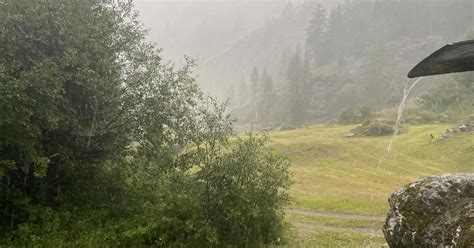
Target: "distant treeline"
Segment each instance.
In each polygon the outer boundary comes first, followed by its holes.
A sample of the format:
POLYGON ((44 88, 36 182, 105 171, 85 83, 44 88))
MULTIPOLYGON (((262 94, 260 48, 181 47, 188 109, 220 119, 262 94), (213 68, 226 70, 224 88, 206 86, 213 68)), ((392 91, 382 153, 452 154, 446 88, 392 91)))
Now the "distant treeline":
MULTIPOLYGON (((276 72, 272 81, 273 87, 260 87, 255 85, 264 85, 271 77, 268 72, 258 82, 255 72, 259 69, 255 67, 249 80, 242 80, 236 94, 229 94, 235 113, 242 124, 251 122, 265 126, 270 126, 288 123, 299 125, 308 122, 328 120, 334 118, 346 108, 357 106, 377 110, 395 105, 399 100, 401 91, 407 80, 406 75, 409 69, 430 53, 447 42, 465 39, 472 30, 473 2, 464 0, 454 1, 399 0, 401 1, 346 1, 329 10, 320 4, 312 4, 313 13, 306 29, 304 48, 283 49, 280 65, 273 63, 269 69, 267 65, 257 65, 264 70, 276 72)), ((301 14, 302 8, 288 6, 281 18, 301 14)), ((421 91, 440 83, 438 78, 432 78, 427 86, 421 86, 421 91)))

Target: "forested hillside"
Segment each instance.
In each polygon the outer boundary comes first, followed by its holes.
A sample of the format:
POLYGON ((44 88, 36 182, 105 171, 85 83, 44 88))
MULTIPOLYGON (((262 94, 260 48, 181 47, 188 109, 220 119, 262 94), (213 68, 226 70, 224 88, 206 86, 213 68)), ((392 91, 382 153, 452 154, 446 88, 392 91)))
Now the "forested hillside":
MULTIPOLYGON (((276 126, 286 123, 297 125, 310 122, 325 121, 335 118, 347 107, 369 107, 374 111, 393 106, 399 102, 402 90, 408 81, 406 75, 410 68, 433 51, 449 42, 466 39, 472 29, 472 2, 468 1, 347 1, 330 8, 322 4, 310 3, 293 6, 289 5, 280 18, 271 25, 266 26, 235 45, 226 55, 233 54, 232 58, 240 58, 239 63, 230 64, 229 69, 238 74, 238 68, 246 68, 240 82, 230 82, 229 98, 241 125, 252 123, 257 126, 266 127, 276 126), (261 77, 255 83, 255 71, 264 72, 273 79, 272 87, 264 87, 266 77, 261 77), (251 52, 244 53, 246 47, 250 47, 251 52), (290 28, 285 28, 285 23, 291 23, 290 28), (244 98, 247 94, 257 98, 244 98)), ((417 96, 429 89, 449 79, 449 77, 438 77, 424 80, 413 95, 417 96)), ((225 56, 218 64, 222 67, 227 66, 225 56)), ((226 83, 225 77, 221 77, 221 82, 226 83)))
MULTIPOLYGON (((448 42, 474 38, 474 2, 470 0, 376 0, 370 1, 348 0, 203 1, 99 0, 0 0, 0 247, 371 247, 384 245, 382 228, 389 245, 394 228, 390 215, 384 228, 383 224, 387 211, 396 211, 401 226, 409 216, 424 233, 425 223, 410 204, 387 203, 388 194, 421 176, 473 171, 474 145, 474 72, 420 78, 413 85, 406 77, 409 70, 422 59, 448 42), (410 215, 398 215, 402 204, 410 215)), ((472 179, 460 190, 455 179, 452 190, 426 194, 430 211, 419 210, 421 215, 451 216, 450 212, 440 212, 436 204, 449 201, 440 196, 453 193, 452 199, 466 191, 466 197, 455 201, 456 220, 463 220, 462 227, 442 218, 436 222, 449 224, 450 244, 462 246, 473 240, 472 219, 464 218, 472 209, 472 179)), ((473 69, 474 41, 466 41, 461 47, 471 52, 457 60, 464 71, 473 69)), ((418 235, 428 242, 432 241, 405 224, 408 238, 418 235)), ((411 202, 411 197, 399 197, 411 202)))

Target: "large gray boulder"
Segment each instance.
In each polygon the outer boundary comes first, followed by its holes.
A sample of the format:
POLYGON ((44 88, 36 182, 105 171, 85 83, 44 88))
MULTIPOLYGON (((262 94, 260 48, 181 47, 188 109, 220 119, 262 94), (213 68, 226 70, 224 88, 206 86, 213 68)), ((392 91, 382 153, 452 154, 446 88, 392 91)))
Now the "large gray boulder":
POLYGON ((384 235, 390 247, 474 247, 474 173, 462 173, 458 174, 443 175, 436 177, 427 177, 406 186, 393 193, 389 199, 390 209, 383 229, 384 235))

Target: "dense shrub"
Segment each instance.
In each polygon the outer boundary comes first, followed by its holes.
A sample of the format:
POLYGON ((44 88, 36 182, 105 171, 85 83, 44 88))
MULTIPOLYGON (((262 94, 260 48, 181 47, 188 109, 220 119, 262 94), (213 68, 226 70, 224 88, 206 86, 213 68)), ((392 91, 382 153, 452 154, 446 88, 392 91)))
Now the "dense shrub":
POLYGON ((289 185, 288 165, 287 161, 271 153, 264 148, 266 140, 265 136, 260 138, 250 134, 246 137, 238 139, 231 144, 229 148, 209 164, 204 167, 198 173, 199 180, 206 184, 201 196, 201 200, 205 206, 206 215, 210 223, 216 230, 223 245, 232 245, 236 247, 253 247, 260 243, 277 243, 280 239, 282 227, 283 208, 289 200, 285 190, 289 185))
POLYGON ((201 93, 192 74, 193 61, 187 57, 185 67, 177 69, 172 65, 163 63, 159 50, 145 40, 145 34, 129 1, 57 1, 35 2, 21 0, 0 2, 0 209, 0 246, 137 246, 184 247, 249 246, 274 243, 280 235, 282 209, 287 201, 286 191, 289 181, 286 161, 264 148, 265 140, 251 135, 230 140, 231 120, 225 113, 225 106, 201 93))
POLYGON ((420 112, 420 117, 413 116, 409 116, 410 120, 421 122, 439 121, 440 120, 444 122, 456 122, 461 120, 473 112, 474 106, 474 72, 466 72, 451 77, 444 83, 440 86, 431 90, 431 91, 421 97, 418 102, 418 112, 420 112))
POLYGON ((340 114, 338 118, 338 122, 342 124, 352 124, 361 123, 365 121, 370 119, 372 116, 372 112, 369 106, 359 106, 357 107, 346 107, 340 114))

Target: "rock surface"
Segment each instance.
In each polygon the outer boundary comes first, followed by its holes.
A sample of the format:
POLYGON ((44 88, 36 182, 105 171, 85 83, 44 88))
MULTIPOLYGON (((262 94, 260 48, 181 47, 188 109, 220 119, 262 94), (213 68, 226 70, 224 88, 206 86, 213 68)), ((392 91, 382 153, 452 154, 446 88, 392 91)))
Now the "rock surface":
POLYGON ((443 139, 444 137, 445 139, 454 137, 455 135, 461 133, 470 132, 474 129, 473 128, 472 124, 468 123, 464 124, 462 124, 457 126, 457 127, 452 128, 448 128, 442 135, 443 139))
POLYGON ((389 199, 390 209, 383 229, 384 235, 390 247, 474 247, 474 173, 462 173, 458 174, 443 175, 436 177, 426 177, 407 186, 400 189, 391 195, 389 199))
POLYGON ((392 135, 394 132, 394 128, 389 124, 382 121, 367 121, 360 126, 350 131, 353 133, 357 136, 381 136, 392 135))

